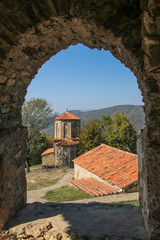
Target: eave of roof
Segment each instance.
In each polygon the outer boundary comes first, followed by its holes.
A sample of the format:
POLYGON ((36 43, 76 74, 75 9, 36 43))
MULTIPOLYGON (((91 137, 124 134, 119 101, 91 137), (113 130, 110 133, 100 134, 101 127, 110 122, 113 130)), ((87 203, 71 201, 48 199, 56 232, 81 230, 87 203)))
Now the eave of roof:
POLYGON ((61 115, 55 118, 54 120, 82 120, 80 118, 76 116, 71 113, 67 112, 66 112, 61 115))
POLYGON ((78 145, 79 143, 68 139, 64 139, 64 140, 58 142, 53 145, 57 146, 65 146, 78 145))
POLYGON ((49 154, 54 153, 54 148, 50 148, 48 149, 41 154, 41 156, 43 156, 49 154))
POLYGON ((72 179, 68 181, 72 183, 72 184, 89 194, 89 195, 98 197, 99 196, 103 196, 117 193, 118 191, 118 190, 114 188, 102 183, 90 178, 85 178, 83 179, 72 179))
POLYGON ((53 142, 57 142, 63 140, 59 138, 55 138, 54 137, 53 142))

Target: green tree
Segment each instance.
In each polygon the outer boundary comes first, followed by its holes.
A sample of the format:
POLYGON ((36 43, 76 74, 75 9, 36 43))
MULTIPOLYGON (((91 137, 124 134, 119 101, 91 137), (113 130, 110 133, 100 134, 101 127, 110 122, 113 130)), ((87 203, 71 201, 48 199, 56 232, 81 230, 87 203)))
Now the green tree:
POLYGON ((126 115, 122 112, 119 114, 113 114, 111 118, 108 116, 103 116, 101 120, 101 132, 103 140, 104 143, 111 146, 118 148, 122 150, 128 151, 134 153, 136 153, 136 147, 137 135, 136 130, 135 130, 133 125, 131 124, 126 115))
POLYGON ((32 165, 36 165, 41 163, 41 153, 45 151, 47 149, 53 147, 53 142, 50 141, 45 134, 41 133, 38 129, 34 128, 32 128, 28 127, 28 131, 27 146, 28 156, 29 164, 32 165))
POLYGON ((51 107, 45 99, 40 98, 34 99, 36 98, 32 98, 28 101, 25 101, 22 108, 22 121, 25 126, 32 128, 38 128, 39 130, 40 131, 49 125, 53 120, 53 119, 57 114, 55 113, 54 115, 53 110, 51 107))
POLYGON ((47 127, 49 123, 53 122, 53 118, 58 114, 53 114, 53 109, 49 106, 48 102, 44 99, 37 98, 37 99, 33 98, 28 101, 25 102, 22 108, 22 120, 24 125, 27 126, 28 130, 27 146, 28 154, 26 165, 28 166, 31 165, 35 165, 41 163, 41 153, 47 149, 48 148, 52 147, 53 145, 50 139, 49 140, 43 132, 42 134, 42 130, 46 127, 47 127))
POLYGON ((95 119, 90 119, 87 123, 83 124, 79 134, 80 141, 79 148, 79 154, 82 154, 100 145, 102 141, 101 133, 100 124, 99 120, 95 119))

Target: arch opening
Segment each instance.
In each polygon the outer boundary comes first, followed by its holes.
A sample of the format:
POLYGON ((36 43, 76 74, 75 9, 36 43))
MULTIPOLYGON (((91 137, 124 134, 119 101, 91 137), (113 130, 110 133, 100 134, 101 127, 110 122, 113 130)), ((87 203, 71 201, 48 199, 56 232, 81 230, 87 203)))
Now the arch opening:
MULTIPOLYGON (((31 95, 28 91, 28 96, 35 97, 34 92, 37 97, 41 97, 43 93, 43 98, 47 97, 54 102, 54 106, 58 112, 58 105, 61 111, 65 110, 67 106, 70 106, 70 110, 88 107, 93 108, 91 109, 97 108, 95 98, 98 100, 103 94, 103 96, 97 105, 104 104, 100 109, 110 102, 108 107, 113 107, 115 104, 111 102, 116 98, 117 105, 125 104, 121 106, 121 110, 111 110, 113 111, 111 115, 116 111, 120 112, 128 110, 135 105, 135 101, 136 96, 138 99, 136 103, 141 103, 140 95, 136 87, 136 80, 129 70, 125 68, 120 62, 115 59, 108 53, 106 57, 106 51, 98 51, 92 50, 80 45, 79 46, 70 48, 58 56, 54 57, 46 64, 42 68, 29 90, 31 90, 31 95), (79 104, 78 107, 73 107, 68 104, 73 104, 73 106, 79 104), (134 99, 132 97, 128 100, 129 95, 133 95, 134 99), (62 66, 63 70, 63 73, 59 72, 62 66), (86 73, 80 74, 80 72, 84 72, 84 68, 86 73), (126 110, 125 108, 126 103, 128 108, 126 110), (59 105, 59 99, 61 99, 61 103, 59 105), (87 98, 85 97, 85 93, 87 93, 87 98), (55 64, 56 59, 58 63, 55 64), (90 63, 88 62, 90 57, 90 63), (65 62, 67 66, 64 66, 65 62), (125 92, 126 94, 125 98, 124 98, 125 92), (128 106, 131 104, 132 102, 132 106, 128 106), (73 67, 75 68, 73 72, 73 67), (75 84, 76 79, 77 83, 75 84), (121 104, 117 104, 121 102, 121 104)), ((56 123, 55 132, 54 136, 54 127, 50 128, 49 133, 50 136, 61 138, 70 138, 67 133, 71 131, 72 138, 77 137, 77 130, 76 123, 73 123, 73 128, 68 130, 67 122, 63 124, 63 134, 58 135, 58 123, 56 123)), ((141 117, 139 118, 140 122, 142 116, 142 125, 138 127, 137 132, 140 133, 140 129, 144 128, 143 117, 143 110, 135 106, 136 109, 140 111, 141 117)), ((135 117, 135 108, 132 119, 135 117)), ((104 113, 101 115, 108 115, 104 113)), ((43 162, 45 166, 45 159, 43 162)), ((73 112, 73 114, 77 114, 73 112)))

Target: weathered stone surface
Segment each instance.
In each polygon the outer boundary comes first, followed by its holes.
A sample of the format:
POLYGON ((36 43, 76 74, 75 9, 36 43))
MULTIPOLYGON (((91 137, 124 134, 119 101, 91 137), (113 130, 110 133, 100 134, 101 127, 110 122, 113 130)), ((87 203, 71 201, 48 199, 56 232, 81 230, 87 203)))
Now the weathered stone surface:
POLYGON ((26 155, 26 151, 25 142, 27 131, 26 133, 26 128, 22 127, 20 128, 12 129, 1 130, 0 135, 0 158, 1 156, 0 163, 0 214, 0 228, 2 228, 4 224, 8 219, 11 216, 20 208, 23 206, 26 201, 26 183, 24 167, 24 163, 26 155))
POLYGON ((38 239, 43 238, 46 240, 56 239, 69 240, 103 240, 107 239, 112 240, 133 240, 135 239, 144 240, 148 239, 142 222, 142 217, 140 213, 139 208, 134 206, 128 205, 118 205, 92 202, 87 204, 73 203, 36 203, 30 204, 20 211, 18 215, 12 219, 8 224, 9 230, 6 234, 12 234, 16 235, 18 239, 29 236, 38 239))
POLYGON ((106 0, 94 1, 90 0, 82 1, 74 1, 76 0, 65 1, 47 0, 44 2, 37 0, 31 1, 10 1, 2 0, 0 3, 0 13, 1 17, 0 28, 0 84, 1 100, 0 129, 2 129, 1 141, 2 145, 1 150, 5 149, 0 160, 0 170, 1 176, 0 189, 1 193, 0 198, 0 209, 4 209, 0 217, 1 227, 5 224, 9 216, 13 215, 18 208, 23 205, 25 184, 24 181, 24 173, 12 174, 11 167, 7 176, 7 169, 10 165, 15 167, 15 171, 20 170, 25 157, 25 141, 22 137, 22 130, 20 130, 21 120, 21 109, 28 86, 31 81, 37 73, 38 69, 51 57, 61 50, 67 48, 72 44, 82 43, 88 47, 93 48, 109 50, 113 55, 131 69, 137 78, 138 84, 143 96, 143 100, 145 105, 145 112, 146 126, 142 136, 142 169, 140 172, 140 184, 141 206, 149 238, 155 240, 160 238, 160 216, 159 212, 160 206, 159 195, 160 157, 159 158, 160 141, 159 113, 160 105, 160 65, 159 56, 160 16, 159 18, 160 4, 158 0, 132 0, 128 1, 106 0), (13 128, 15 128, 15 134, 13 134, 13 128), (11 137, 7 132, 11 131, 11 137), (6 205, 6 199, 10 202, 6 205), (23 198, 20 205, 18 202, 23 198), (23 149, 20 154, 20 148, 23 149))
POLYGON ((42 156, 42 166, 44 166, 49 167, 47 166, 51 167, 54 167, 55 165, 55 155, 53 151, 52 153, 44 154, 46 155, 42 156))

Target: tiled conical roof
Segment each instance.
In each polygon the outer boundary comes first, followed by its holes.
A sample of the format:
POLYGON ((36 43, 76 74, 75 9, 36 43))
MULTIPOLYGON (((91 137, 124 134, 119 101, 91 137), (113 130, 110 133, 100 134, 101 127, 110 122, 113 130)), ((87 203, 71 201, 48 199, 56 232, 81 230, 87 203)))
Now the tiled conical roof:
POLYGON ((76 116, 71 113, 67 112, 66 112, 61 115, 55 118, 54 120, 82 120, 80 118, 76 116))

